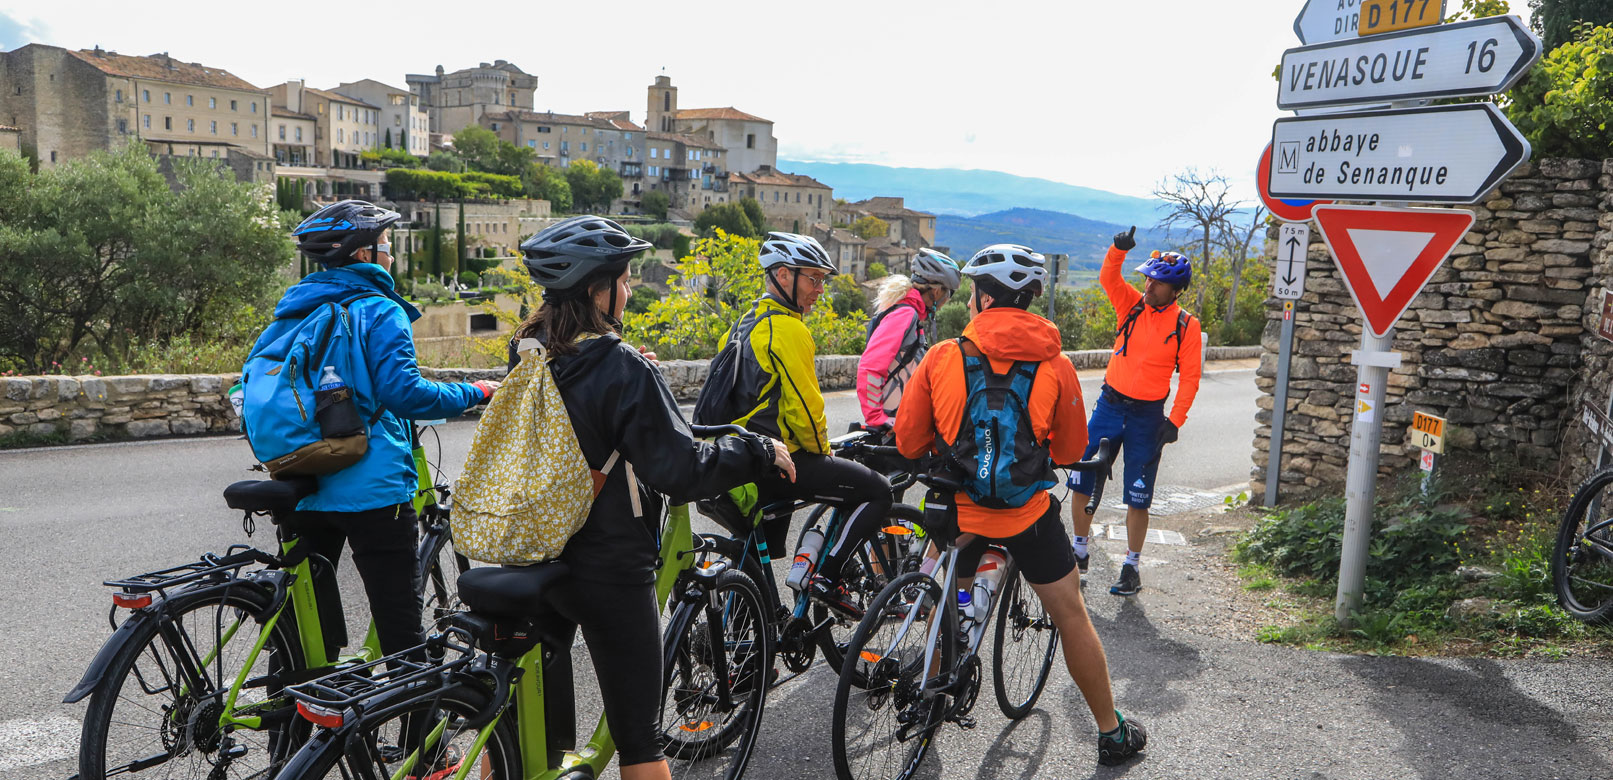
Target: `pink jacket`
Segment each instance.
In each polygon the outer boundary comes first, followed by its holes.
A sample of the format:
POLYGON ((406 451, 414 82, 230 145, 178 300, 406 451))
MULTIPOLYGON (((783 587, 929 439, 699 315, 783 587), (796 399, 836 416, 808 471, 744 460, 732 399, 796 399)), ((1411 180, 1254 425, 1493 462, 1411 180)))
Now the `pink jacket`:
POLYGON ((913 289, 888 312, 868 340, 858 365, 857 392, 866 426, 882 425, 892 421, 908 378, 923 357, 923 348, 904 366, 896 366, 904 346, 918 319, 929 314, 919 290, 913 289))

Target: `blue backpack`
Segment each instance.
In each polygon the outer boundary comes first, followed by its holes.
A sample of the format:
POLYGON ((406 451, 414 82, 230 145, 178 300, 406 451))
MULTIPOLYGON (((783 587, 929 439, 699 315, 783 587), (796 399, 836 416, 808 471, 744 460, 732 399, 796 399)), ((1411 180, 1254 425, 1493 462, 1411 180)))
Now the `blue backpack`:
POLYGON ((1047 443, 1036 438, 1028 410, 1028 400, 1040 364, 1035 362, 1017 361, 1003 374, 995 373, 987 356, 971 356, 963 351, 964 339, 957 339, 964 366, 967 397, 957 436, 949 447, 938 435, 937 447, 960 467, 964 492, 980 507, 996 509, 1016 508, 1025 505, 1038 492, 1053 487, 1057 481, 1047 443))
POLYGON ((364 292, 337 302, 327 302, 302 318, 292 331, 271 342, 256 344, 242 370, 243 405, 242 414, 243 428, 255 456, 266 466, 273 477, 332 474, 358 462, 368 450, 368 430, 385 410, 378 405, 368 418, 362 415, 352 387, 346 382, 368 367, 352 365, 354 330, 348 307, 357 300, 382 295, 378 292, 364 292))

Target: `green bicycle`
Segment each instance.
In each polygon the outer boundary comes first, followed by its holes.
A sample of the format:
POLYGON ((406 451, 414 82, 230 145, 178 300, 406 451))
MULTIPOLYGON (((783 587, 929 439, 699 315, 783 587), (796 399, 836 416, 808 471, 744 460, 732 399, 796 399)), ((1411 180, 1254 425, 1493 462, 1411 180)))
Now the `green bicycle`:
MULTIPOLYGON (((426 643, 425 662, 417 651, 401 653, 288 689, 304 719, 323 727, 305 742, 279 775, 280 780, 317 780, 321 778, 432 778, 436 780, 581 780, 600 776, 616 750, 603 715, 585 746, 576 749, 569 629, 548 621, 543 592, 569 573, 563 562, 520 567, 474 568, 459 579, 459 592, 467 611, 451 616, 426 643)), ((660 737, 675 777, 741 777, 753 750, 765 704, 770 647, 767 615, 759 588, 720 551, 720 537, 692 534, 687 505, 669 507, 663 519, 655 597, 671 612, 664 630, 660 737)), ((740 431, 732 426, 692 427, 698 437, 740 431)))
MULTIPOLYGON (((283 522, 316 485, 312 478, 298 480, 237 482, 225 491, 227 505, 244 513, 243 526, 251 535, 257 515, 271 518, 281 548, 278 554, 234 544, 222 555, 208 553, 195 562, 104 583, 115 589, 110 619, 115 629, 64 702, 90 701, 81 732, 78 778, 95 778, 160 769, 161 777, 270 778, 310 730, 284 694, 285 686, 322 676, 340 664, 353 664, 381 656, 373 622, 362 647, 349 657, 328 658, 320 614, 321 598, 314 574, 331 563, 309 551, 283 522), (120 624, 117 620, 120 609, 131 611, 120 624)), ((434 480, 416 428, 413 442, 421 489, 414 500, 421 523, 420 582, 425 584, 424 606, 427 625, 457 609, 458 597, 452 586, 469 562, 454 553, 448 535, 448 486, 434 480)))

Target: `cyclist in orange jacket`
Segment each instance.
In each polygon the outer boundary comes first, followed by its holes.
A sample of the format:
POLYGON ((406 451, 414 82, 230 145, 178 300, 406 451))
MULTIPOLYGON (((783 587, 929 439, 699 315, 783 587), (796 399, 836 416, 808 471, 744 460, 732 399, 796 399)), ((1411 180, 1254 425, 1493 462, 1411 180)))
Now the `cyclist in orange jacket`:
MULTIPOLYGON (((1192 271, 1189 259, 1179 253, 1154 251, 1150 259, 1136 269, 1146 278, 1143 292, 1124 281, 1121 269, 1127 251, 1135 247, 1135 228, 1116 234, 1100 271, 1099 280, 1121 322, 1103 386, 1088 425, 1089 443, 1105 438, 1120 442, 1124 460, 1124 502, 1127 508, 1128 555, 1110 592, 1119 596, 1135 595, 1141 588, 1139 568, 1163 446, 1176 440, 1197 393, 1202 372, 1201 329, 1198 319, 1178 306, 1177 298, 1191 283, 1192 271), (1172 409, 1167 417, 1164 405, 1171 392, 1172 373, 1181 375, 1172 409)), ((1084 511, 1094 483, 1092 475, 1073 471, 1068 484, 1072 489, 1073 552, 1083 574, 1089 563, 1088 543, 1093 516, 1084 511)), ((1091 457, 1096 445, 1090 443, 1084 459, 1091 457)))

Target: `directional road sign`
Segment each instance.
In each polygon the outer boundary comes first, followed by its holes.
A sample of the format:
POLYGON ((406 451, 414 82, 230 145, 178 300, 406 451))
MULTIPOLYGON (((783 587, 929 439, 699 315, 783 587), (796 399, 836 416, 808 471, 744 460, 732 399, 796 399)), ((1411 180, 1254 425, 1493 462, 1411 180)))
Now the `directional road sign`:
POLYGON ((1273 161, 1267 192, 1275 198, 1467 203, 1478 201, 1518 165, 1530 158, 1531 146, 1493 104, 1482 103, 1277 119, 1273 127, 1273 161))
POLYGON ((1362 0, 1358 28, 1359 35, 1366 36, 1440 24, 1444 18, 1445 0, 1362 0))
POLYGON ((1284 53, 1279 83, 1278 108, 1289 109, 1369 102, 1495 94, 1505 91, 1541 57, 1540 41, 1517 17, 1508 15, 1289 49, 1284 53))
POLYGON ((1412 429, 1413 433, 1413 443, 1419 448, 1443 455, 1443 441, 1446 419, 1418 411, 1414 413, 1412 429))
POLYGON ((1358 0, 1307 0, 1292 28, 1302 44, 1312 44, 1345 38, 1356 38, 1360 7, 1358 0))
POLYGON ((1295 300, 1303 296, 1306 271, 1306 253, 1310 235, 1309 224, 1302 222, 1287 222, 1280 225, 1279 231, 1276 263, 1273 280, 1273 293, 1276 298, 1295 300))
POLYGON ((1315 208, 1315 218, 1346 285, 1363 314, 1367 330, 1377 337, 1383 338, 1472 225, 1475 214, 1465 210, 1439 209, 1404 209, 1358 206, 1329 205, 1315 208))
POLYGON ((1272 162, 1272 147, 1268 142, 1257 166, 1257 190, 1261 199, 1267 208, 1277 219, 1289 222, 1307 222, 1311 217, 1312 209, 1318 205, 1322 205, 1332 202, 1327 200, 1299 199, 1280 199, 1272 197, 1267 190, 1272 162))

